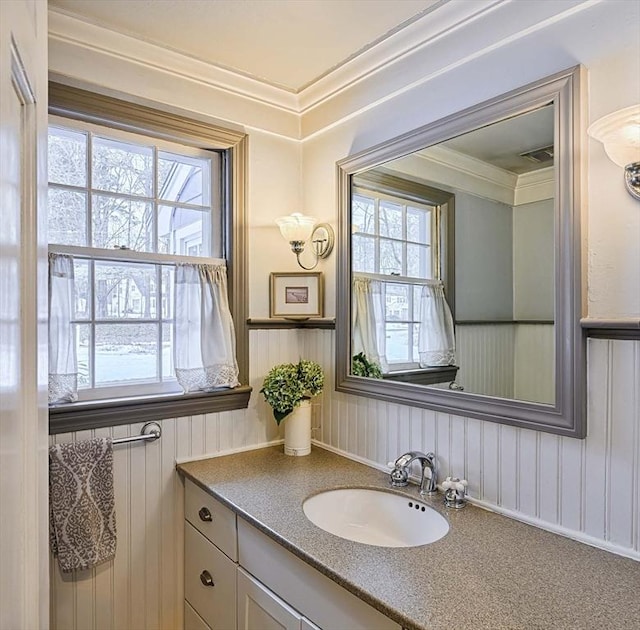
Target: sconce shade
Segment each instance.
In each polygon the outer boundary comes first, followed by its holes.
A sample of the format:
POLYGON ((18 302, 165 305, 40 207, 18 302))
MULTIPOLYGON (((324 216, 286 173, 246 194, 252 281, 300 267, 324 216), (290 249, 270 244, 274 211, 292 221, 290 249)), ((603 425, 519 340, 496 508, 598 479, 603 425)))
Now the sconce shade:
POLYGON ((588 134, 595 139, 603 143, 607 155, 614 163, 623 168, 630 164, 640 162, 640 105, 626 108, 605 116, 592 124, 588 129, 588 134))
POLYGON ((291 215, 278 218, 275 220, 280 229, 282 235, 288 242, 297 241, 306 242, 310 237, 316 222, 315 218, 306 216, 299 213, 292 213, 291 215))

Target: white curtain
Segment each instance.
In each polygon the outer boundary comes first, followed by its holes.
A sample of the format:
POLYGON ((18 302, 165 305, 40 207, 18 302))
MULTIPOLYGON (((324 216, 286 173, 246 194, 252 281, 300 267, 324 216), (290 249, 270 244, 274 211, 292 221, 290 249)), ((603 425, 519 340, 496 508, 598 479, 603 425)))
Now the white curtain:
POLYGON ((72 256, 50 253, 49 258, 49 403, 75 402, 78 398, 77 391, 78 373, 74 330, 71 323, 74 315, 74 268, 72 256))
POLYGON ((389 371, 385 357, 384 307, 382 300, 382 289, 380 281, 360 276, 353 276, 352 323, 353 338, 352 355, 362 352, 368 360, 378 364, 383 372, 389 371))
POLYGON ((420 307, 419 340, 419 361, 421 367, 428 367, 456 365, 454 325, 450 309, 446 301, 442 282, 429 282, 424 285, 421 292, 420 307))
POLYGON ((238 385, 238 368, 235 353, 235 331, 228 303, 226 264, 180 264, 176 266, 175 283, 175 370, 177 379, 185 392, 208 391, 223 387, 234 387, 238 385))

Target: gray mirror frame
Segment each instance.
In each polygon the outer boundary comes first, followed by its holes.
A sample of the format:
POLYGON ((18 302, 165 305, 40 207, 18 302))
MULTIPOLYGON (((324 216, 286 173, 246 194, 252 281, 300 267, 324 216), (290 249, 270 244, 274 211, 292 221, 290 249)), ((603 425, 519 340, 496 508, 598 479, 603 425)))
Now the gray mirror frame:
POLYGON ((430 409, 441 412, 578 438, 586 436, 586 377, 585 336, 580 324, 584 308, 584 254, 581 207, 584 163, 581 150, 585 116, 583 109, 586 100, 582 95, 586 84, 583 67, 576 66, 457 113, 346 158, 337 163, 339 221, 338 238, 336 316, 336 389, 341 392, 430 409), (394 159, 511 116, 529 111, 552 101, 555 106, 555 250, 555 348, 556 399, 553 405, 542 404, 425 387, 412 384, 360 377, 351 375, 351 292, 350 288, 351 232, 351 176, 394 159))

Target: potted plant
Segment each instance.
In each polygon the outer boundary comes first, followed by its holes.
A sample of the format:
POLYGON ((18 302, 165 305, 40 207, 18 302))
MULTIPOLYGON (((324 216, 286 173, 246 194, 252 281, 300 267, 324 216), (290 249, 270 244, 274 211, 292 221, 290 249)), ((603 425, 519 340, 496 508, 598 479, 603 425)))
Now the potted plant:
POLYGON ((383 378, 380 366, 376 363, 369 360, 363 352, 355 354, 352 358, 352 375, 357 376, 375 378, 379 379, 383 378))
POLYGON ((275 420, 278 425, 286 418, 285 429, 285 453, 289 455, 305 455, 310 452, 311 424, 311 412, 310 399, 322 391, 324 383, 324 374, 320 365, 313 361, 301 360, 297 363, 290 363, 275 365, 265 377, 261 391, 265 399, 272 408, 275 420))

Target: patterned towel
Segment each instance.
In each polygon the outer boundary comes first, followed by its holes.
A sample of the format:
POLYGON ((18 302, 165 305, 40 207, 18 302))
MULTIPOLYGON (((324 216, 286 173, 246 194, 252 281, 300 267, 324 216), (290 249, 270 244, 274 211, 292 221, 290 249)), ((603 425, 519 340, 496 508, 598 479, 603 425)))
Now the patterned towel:
POLYGON ((79 442, 52 445, 49 449, 50 538, 51 550, 57 557, 62 572, 86 569, 114 557, 116 548, 116 534, 113 471, 113 458, 112 441, 106 437, 79 442))

